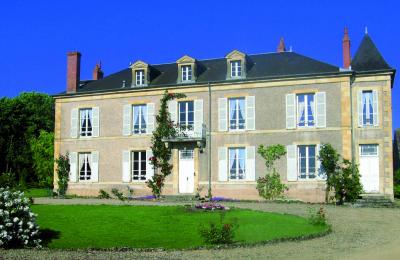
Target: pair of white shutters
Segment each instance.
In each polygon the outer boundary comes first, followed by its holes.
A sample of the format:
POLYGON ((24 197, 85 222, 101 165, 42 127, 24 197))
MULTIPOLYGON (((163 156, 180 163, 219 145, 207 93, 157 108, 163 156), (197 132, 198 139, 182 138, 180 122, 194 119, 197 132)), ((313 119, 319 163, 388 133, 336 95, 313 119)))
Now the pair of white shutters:
MULTIPOLYGON (((299 172, 298 167, 298 157, 297 153, 298 153, 297 149, 297 145, 287 145, 286 149, 287 155, 287 181, 297 181, 299 172)), ((320 159, 319 161, 317 157, 317 178, 321 178, 320 174, 321 168, 320 159)), ((319 154, 320 149, 320 145, 318 144, 316 148, 316 156, 320 155, 319 154)))
MULTIPOLYGON (((131 155, 132 151, 126 150, 125 149, 122 153, 122 182, 132 182, 132 171, 131 167, 132 165, 131 158, 132 160, 131 155)), ((154 170, 153 166, 150 162, 150 159, 153 155, 152 150, 146 150, 146 180, 150 179, 154 174, 154 170)))
MULTIPOLYGON (((71 138, 77 138, 79 135, 80 124, 79 115, 79 108, 75 108, 71 110, 71 118, 70 122, 71 122, 70 134, 71 138)), ((98 137, 99 135, 99 114, 100 112, 99 107, 92 107, 92 116, 91 120, 92 126, 92 137, 98 137)))
MULTIPOLYGON (((246 130, 255 130, 255 96, 247 96, 245 99, 245 118, 246 130)), ((218 130, 221 131, 227 131, 228 129, 228 110, 229 112, 228 103, 228 98, 219 98, 218 101, 218 130)))
MULTIPOLYGON (((194 107, 194 132, 197 133, 201 133, 203 124, 203 101, 202 99, 198 99, 193 101, 194 107)), ((175 100, 170 100, 172 101, 168 101, 168 110, 170 114, 171 120, 174 124, 178 123, 178 102, 175 100)))
MULTIPOLYGON (((315 113, 314 118, 316 122, 315 125, 318 128, 322 128, 326 127, 326 93, 324 92, 318 92, 316 93, 315 94, 315 113)), ((297 125, 297 113, 296 106, 297 108, 296 98, 296 94, 286 94, 286 129, 295 129, 297 125)))
MULTIPOLYGON (((373 102, 372 100, 373 114, 373 120, 374 126, 379 126, 379 118, 378 114, 379 108, 378 91, 374 90, 373 89, 372 94, 373 102)), ((363 91, 361 90, 359 91, 358 92, 357 98, 358 114, 358 123, 359 127, 365 126, 363 124, 363 91)))
MULTIPOLYGON (((78 158, 78 153, 76 152, 71 152, 69 155, 70 170, 69 177, 69 181, 72 182, 77 182, 78 180, 79 170, 80 170, 78 166, 79 165, 78 158)), ((98 164, 99 166, 99 152, 97 151, 92 151, 90 155, 91 157, 91 166, 90 164, 91 170, 91 179, 84 182, 98 182, 99 178, 98 175, 99 169, 98 164)))
MULTIPOLYGON (((132 134, 132 126, 133 122, 132 115, 132 109, 133 105, 131 104, 127 104, 123 106, 123 128, 122 126, 123 131, 122 131, 124 136, 128 136, 132 134)), ((154 123, 155 121, 154 116, 154 112, 155 108, 154 103, 149 103, 146 105, 147 107, 146 130, 146 134, 151 134, 154 130, 154 123)))
MULTIPOLYGON (((218 181, 228 181, 229 164, 228 155, 228 147, 219 147, 218 150, 218 181)), ((245 180, 248 181, 255 181, 255 147, 253 146, 249 146, 247 147, 246 148, 246 159, 245 168, 246 166, 245 173, 245 180)))

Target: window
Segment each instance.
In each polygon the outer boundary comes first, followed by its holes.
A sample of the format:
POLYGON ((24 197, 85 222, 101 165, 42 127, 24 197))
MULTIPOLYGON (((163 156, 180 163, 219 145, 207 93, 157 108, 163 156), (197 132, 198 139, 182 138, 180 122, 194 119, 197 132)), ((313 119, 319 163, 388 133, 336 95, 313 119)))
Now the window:
POLYGON ((179 102, 179 125, 184 128, 188 130, 193 130, 194 122, 194 102, 192 101, 185 101, 183 102, 179 102))
POLYGON ((135 75, 136 73, 136 86, 146 85, 145 84, 145 76, 144 78, 145 73, 144 70, 136 70, 135 75))
POLYGON ((316 176, 316 145, 301 145, 299 146, 298 147, 298 175, 300 179, 314 179, 316 176))
POLYGON ((87 108, 85 109, 81 109, 79 110, 80 114, 80 136, 85 137, 86 137, 92 136, 92 110, 91 108, 87 108))
POLYGON ((181 75, 183 83, 185 81, 192 81, 192 66, 190 65, 185 65, 181 67, 182 73, 181 75))
POLYGON ((79 153, 79 180, 81 181, 90 180, 92 175, 91 164, 91 153, 79 153))
POLYGON ((315 125, 315 109, 314 94, 301 94, 297 95, 297 126, 300 127, 314 127, 315 125))
POLYGON ((230 148, 229 151, 229 179, 234 180, 244 180, 245 178, 245 148, 230 148))
POLYGON ((230 62, 231 68, 231 76, 232 78, 237 77, 241 77, 242 75, 242 68, 241 61, 239 60, 235 60, 237 61, 232 61, 230 62))
POLYGON ((378 154, 378 145, 374 144, 362 144, 364 145, 360 145, 360 155, 363 156, 377 156, 378 154))
POLYGON ((374 119, 373 117, 374 113, 373 104, 374 100, 373 99, 373 95, 372 91, 363 91, 362 94, 362 123, 365 127, 366 126, 374 125, 374 119))
POLYGON ((231 98, 233 99, 229 99, 229 129, 232 130, 238 130, 245 129, 245 99, 243 98, 231 98))
POLYGON ((133 111, 132 110, 133 117, 133 133, 136 134, 146 133, 146 126, 147 110, 147 106, 145 105, 135 105, 132 107, 133 111))
POLYGON ((132 172, 132 179, 135 181, 145 181, 146 179, 146 151, 132 151, 131 156, 132 168, 131 166, 132 172))

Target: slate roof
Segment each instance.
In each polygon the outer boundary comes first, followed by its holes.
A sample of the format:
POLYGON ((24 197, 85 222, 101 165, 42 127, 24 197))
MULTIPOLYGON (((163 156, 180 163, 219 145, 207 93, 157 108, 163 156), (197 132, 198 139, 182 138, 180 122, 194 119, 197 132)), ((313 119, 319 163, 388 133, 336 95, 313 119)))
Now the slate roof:
POLYGON ((387 70, 393 69, 388 65, 368 34, 365 34, 359 47, 351 63, 351 67, 353 71, 360 72, 370 71, 387 70))
MULTIPOLYGON (((273 53, 250 55, 246 56, 246 79, 241 80, 249 80, 263 78, 275 78, 325 74, 332 74, 341 73, 338 67, 292 52, 282 52, 280 53, 273 53)), ((99 92, 115 90, 123 90, 122 86, 125 84, 125 88, 130 88, 132 79, 132 73, 130 68, 128 68, 96 81, 81 81, 81 86, 78 88, 77 93, 91 92, 99 92)), ((196 83, 219 82, 226 81, 227 69, 227 63, 225 58, 217 58, 219 59, 197 60, 197 76, 196 83)), ((146 88, 154 86, 162 86, 177 85, 178 69, 176 62, 171 64, 150 65, 150 84, 146 88)), ((194 84, 192 83, 182 83, 181 85, 194 84)))

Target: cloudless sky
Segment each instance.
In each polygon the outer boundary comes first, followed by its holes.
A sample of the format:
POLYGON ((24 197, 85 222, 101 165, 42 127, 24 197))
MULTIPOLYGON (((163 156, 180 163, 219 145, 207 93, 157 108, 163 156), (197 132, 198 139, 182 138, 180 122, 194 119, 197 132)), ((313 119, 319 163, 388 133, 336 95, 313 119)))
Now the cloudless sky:
MULTIPOLYGON (((191 1, 156 0, 150 1, 78 1, 74 0, 62 1, 3 1, 0 5, 0 96, 14 97, 23 91, 33 91, 55 94, 65 90, 66 80, 66 51, 77 50, 82 52, 81 79, 90 79, 96 62, 101 59, 105 76, 128 67, 129 63, 140 59, 151 64, 174 62, 186 53, 197 59, 202 59, 222 57, 232 50, 237 49, 249 54, 271 52, 275 51, 280 37, 284 37, 287 47, 292 46, 295 52, 338 66, 342 66, 342 39, 344 25, 349 27, 352 55, 354 55, 367 25, 369 34, 388 63, 394 68, 400 69, 400 40, 399 1, 287 1, 213 0, 191 1)), ((393 116, 394 128, 400 128, 400 77, 393 86, 393 116)))

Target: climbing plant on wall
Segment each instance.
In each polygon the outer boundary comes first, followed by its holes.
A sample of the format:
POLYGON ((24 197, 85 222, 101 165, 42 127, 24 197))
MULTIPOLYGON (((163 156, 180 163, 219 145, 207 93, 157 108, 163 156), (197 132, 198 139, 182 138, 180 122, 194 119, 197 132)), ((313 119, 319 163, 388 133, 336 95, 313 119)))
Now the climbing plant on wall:
POLYGON ((164 140, 171 137, 176 136, 176 129, 171 119, 170 114, 168 110, 168 101, 185 97, 184 94, 169 93, 166 90, 163 96, 160 101, 160 108, 158 114, 156 117, 156 122, 157 128, 153 131, 153 135, 151 141, 152 144, 151 147, 153 155, 150 159, 150 161, 154 168, 154 174, 152 178, 147 181, 147 186, 152 189, 152 192, 155 197, 160 197, 162 190, 164 186, 165 178, 170 175, 173 167, 170 162, 171 156, 171 149, 164 140))

